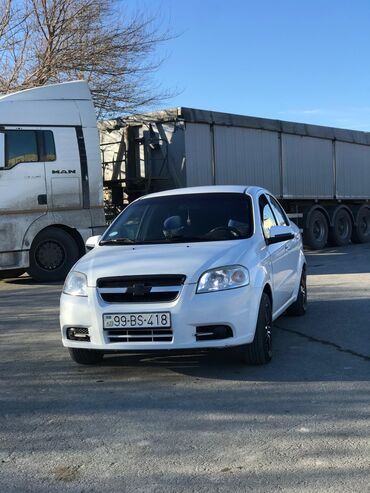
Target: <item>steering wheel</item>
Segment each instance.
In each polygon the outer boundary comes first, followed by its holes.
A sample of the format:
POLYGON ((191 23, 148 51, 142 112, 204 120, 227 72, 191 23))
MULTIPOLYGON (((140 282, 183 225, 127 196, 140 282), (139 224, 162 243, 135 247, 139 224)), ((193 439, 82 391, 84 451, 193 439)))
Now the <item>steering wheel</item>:
POLYGON ((224 226, 221 226, 214 228, 210 231, 209 231, 208 235, 210 235, 216 232, 220 231, 224 231, 233 235, 231 236, 238 237, 236 238, 241 237, 241 235, 240 231, 236 228, 231 226, 229 227, 224 226))

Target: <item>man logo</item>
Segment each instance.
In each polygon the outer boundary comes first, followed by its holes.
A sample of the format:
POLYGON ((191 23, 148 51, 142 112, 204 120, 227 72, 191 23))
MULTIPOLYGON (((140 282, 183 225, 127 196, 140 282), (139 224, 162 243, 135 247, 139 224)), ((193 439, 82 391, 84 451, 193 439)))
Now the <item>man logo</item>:
POLYGON ((71 170, 60 169, 56 170, 52 170, 52 174, 76 174, 76 170, 71 170))

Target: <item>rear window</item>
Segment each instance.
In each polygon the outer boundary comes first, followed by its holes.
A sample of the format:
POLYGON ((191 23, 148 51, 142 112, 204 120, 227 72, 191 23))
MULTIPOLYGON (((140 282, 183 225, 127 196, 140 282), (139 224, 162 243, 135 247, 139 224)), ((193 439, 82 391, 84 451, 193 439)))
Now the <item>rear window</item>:
POLYGON ((253 233, 252 209, 250 197, 240 193, 207 193, 203 194, 188 194, 157 197, 140 200, 127 207, 106 232, 101 242, 116 243, 162 243, 208 241, 235 240, 248 238, 253 233))

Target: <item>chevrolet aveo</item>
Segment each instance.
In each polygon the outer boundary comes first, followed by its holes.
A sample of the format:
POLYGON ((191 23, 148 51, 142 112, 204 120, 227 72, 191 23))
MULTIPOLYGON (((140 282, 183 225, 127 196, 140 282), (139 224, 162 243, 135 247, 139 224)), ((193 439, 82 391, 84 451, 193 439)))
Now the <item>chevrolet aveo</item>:
POLYGON ((266 190, 257 187, 229 186, 214 186, 181 189, 152 194, 136 200, 120 214, 101 237, 91 237, 86 246, 92 250, 77 262, 66 279, 61 298, 60 317, 63 345, 67 347, 73 360, 81 364, 97 364, 111 351, 125 351, 221 348, 240 345, 242 360, 250 364, 265 364, 272 358, 272 322, 285 311, 294 315, 304 315, 307 302, 306 279, 306 266, 300 231, 288 218, 277 200, 266 190))

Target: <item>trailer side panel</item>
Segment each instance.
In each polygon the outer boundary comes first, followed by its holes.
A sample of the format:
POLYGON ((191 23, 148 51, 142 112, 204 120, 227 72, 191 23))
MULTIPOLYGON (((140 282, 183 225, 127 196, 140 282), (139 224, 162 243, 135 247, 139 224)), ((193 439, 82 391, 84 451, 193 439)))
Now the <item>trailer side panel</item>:
POLYGON ((216 184, 239 184, 258 185, 266 188, 276 195, 280 195, 279 145, 279 134, 275 132, 237 127, 216 126, 214 128, 215 170, 216 184))
POLYGON ((336 142, 336 159, 337 181, 337 187, 336 194, 337 198, 346 199, 364 199, 369 198, 370 172, 370 146, 340 142, 336 142))
POLYGON ((212 137, 210 129, 210 125, 206 124, 186 123, 185 140, 186 164, 186 186, 209 185, 214 184, 213 178, 212 153, 212 137))
POLYGON ((333 148, 331 140, 300 136, 289 134, 282 134, 282 162, 283 198, 302 198, 315 199, 332 198, 334 191, 333 181, 334 179, 333 156, 333 148))

